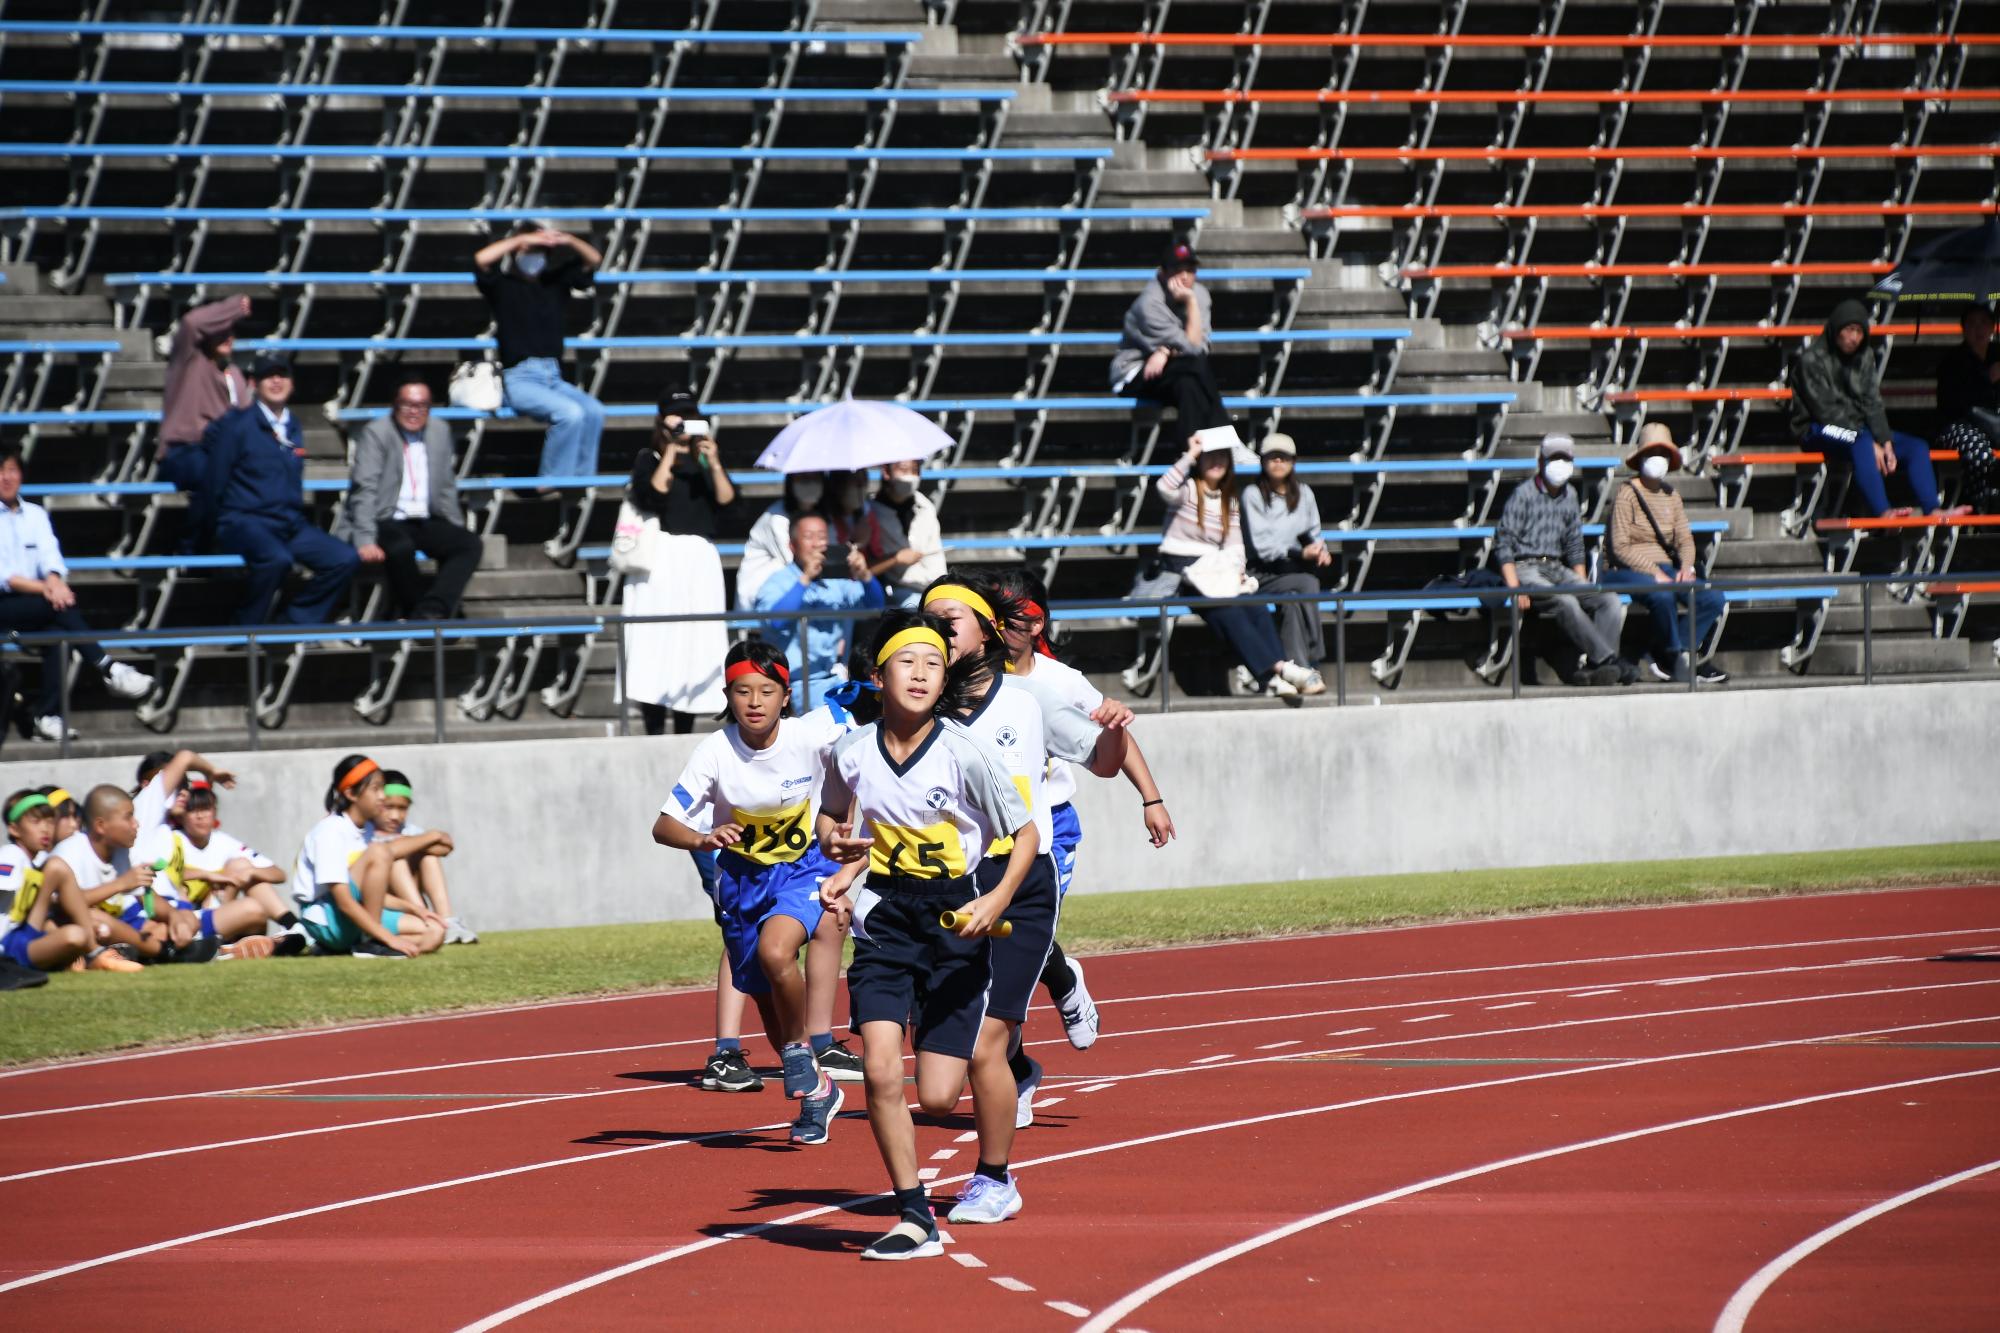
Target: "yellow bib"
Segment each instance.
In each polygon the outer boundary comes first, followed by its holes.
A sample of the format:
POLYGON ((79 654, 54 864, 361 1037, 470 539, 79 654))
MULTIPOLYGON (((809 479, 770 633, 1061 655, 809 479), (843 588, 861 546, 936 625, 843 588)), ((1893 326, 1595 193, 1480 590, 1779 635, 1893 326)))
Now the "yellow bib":
POLYGON ((947 821, 915 828, 886 824, 871 820, 869 826, 873 841, 869 855, 870 874, 928 879, 959 878, 967 873, 966 856, 956 827, 947 821))
POLYGON ((39 897, 43 880, 43 870, 31 866, 25 869, 21 886, 8 913, 9 924, 17 925, 25 922, 39 897))
POLYGON ((811 802, 807 799, 777 810, 755 811, 732 808, 731 819, 742 827, 742 838, 730 851, 760 865, 771 865, 796 861, 805 854, 812 844, 812 832, 806 828, 806 815, 811 802))

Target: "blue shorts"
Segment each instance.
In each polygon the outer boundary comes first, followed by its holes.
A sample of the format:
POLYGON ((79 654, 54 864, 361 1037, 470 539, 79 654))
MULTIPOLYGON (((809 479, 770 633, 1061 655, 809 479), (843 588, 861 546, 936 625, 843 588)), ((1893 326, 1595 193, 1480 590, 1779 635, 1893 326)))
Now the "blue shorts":
POLYGON ((135 895, 117 917, 135 931, 141 930, 152 918, 146 908, 143 895, 135 895))
MULTIPOLYGON (((309 905, 298 913, 300 921, 320 952, 335 954, 350 953, 367 938, 358 927, 331 902, 322 900, 309 905)), ((383 927, 392 934, 397 934, 403 912, 384 909, 381 919, 383 927)))
POLYGON ((772 986, 758 958, 758 944, 763 924, 775 916, 798 920, 808 938, 815 932, 824 910, 817 893, 819 883, 839 869, 813 844, 798 860, 763 866, 726 849, 716 857, 715 909, 736 989, 750 996, 768 994, 772 986))
POLYGON ((16 925, 0 939, 0 954, 24 967, 36 967, 27 954, 30 944, 44 937, 45 932, 23 922, 16 925))
POLYGON ((1081 828, 1079 819, 1070 803, 1066 802, 1051 808, 1050 813, 1053 835, 1049 854, 1054 861, 1057 886, 1059 897, 1066 897, 1073 881, 1077 850, 1081 840, 1081 828))
MULTIPOLYGON (((197 912, 199 919, 199 934, 204 937, 214 937, 216 933, 213 909, 199 909, 189 902, 176 898, 166 898, 169 905, 177 910, 197 912)), ((120 919, 136 931, 142 929, 152 918, 146 910, 144 899, 143 895, 134 898, 121 914, 120 919)))

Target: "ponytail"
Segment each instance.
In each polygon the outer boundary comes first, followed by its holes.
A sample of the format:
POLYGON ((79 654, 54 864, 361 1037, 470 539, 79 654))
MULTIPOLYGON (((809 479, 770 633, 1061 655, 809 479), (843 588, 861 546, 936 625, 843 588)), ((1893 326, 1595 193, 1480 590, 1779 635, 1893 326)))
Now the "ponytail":
POLYGON ((324 804, 328 813, 344 813, 353 803, 355 793, 366 785, 380 770, 376 762, 362 754, 350 754, 334 765, 332 782, 326 792, 324 804))

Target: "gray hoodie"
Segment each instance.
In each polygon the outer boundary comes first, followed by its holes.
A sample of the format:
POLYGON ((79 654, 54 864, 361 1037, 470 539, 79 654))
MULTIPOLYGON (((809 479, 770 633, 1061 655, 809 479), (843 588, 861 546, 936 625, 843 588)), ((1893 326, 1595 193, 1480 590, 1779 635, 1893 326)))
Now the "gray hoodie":
MULTIPOLYGON (((1184 310, 1167 295, 1165 280, 1157 275, 1140 292, 1125 314, 1119 347, 1110 366, 1110 384, 1114 390, 1122 390, 1126 383, 1137 376, 1146 358, 1157 349, 1165 346, 1181 354, 1207 353, 1208 345, 1206 338, 1197 346, 1186 339, 1184 310)), ((1197 283, 1192 297, 1196 300, 1204 333, 1212 333, 1210 292, 1197 283)))

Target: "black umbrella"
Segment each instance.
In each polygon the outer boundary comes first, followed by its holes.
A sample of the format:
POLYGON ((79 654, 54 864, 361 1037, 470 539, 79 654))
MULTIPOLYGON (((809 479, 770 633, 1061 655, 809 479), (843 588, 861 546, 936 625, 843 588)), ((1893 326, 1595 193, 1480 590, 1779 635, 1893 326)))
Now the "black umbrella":
POLYGON ((1950 232, 1905 259, 1892 273, 1882 278, 1873 289, 1875 295, 1901 300, 1966 305, 1988 303, 2000 297, 2000 214, 1996 214, 1983 224, 1950 232))

